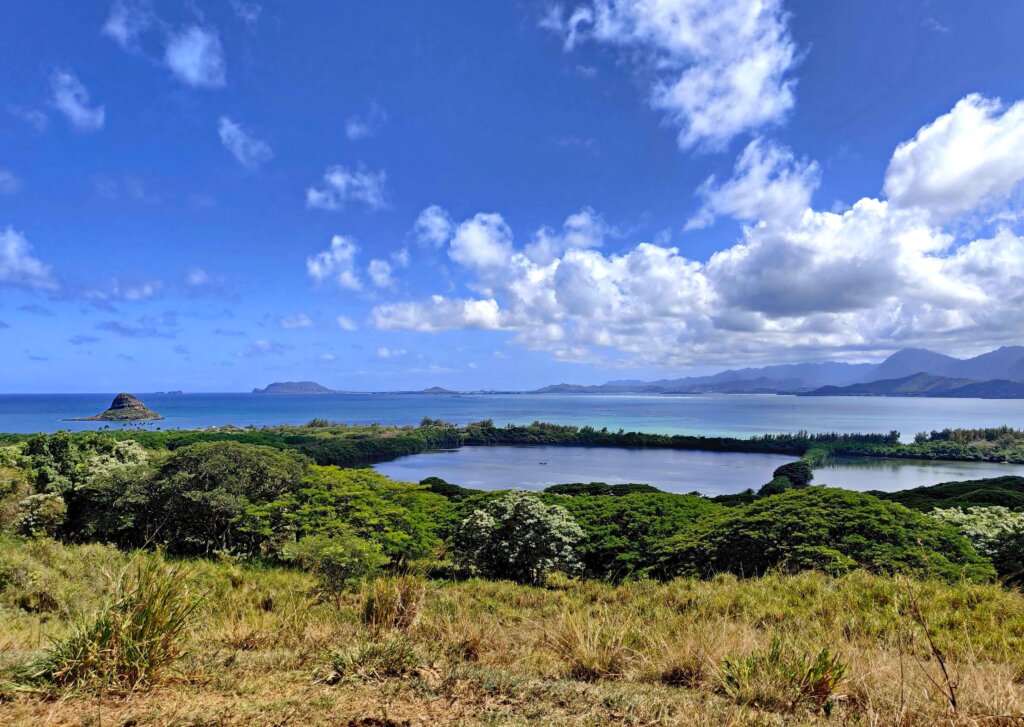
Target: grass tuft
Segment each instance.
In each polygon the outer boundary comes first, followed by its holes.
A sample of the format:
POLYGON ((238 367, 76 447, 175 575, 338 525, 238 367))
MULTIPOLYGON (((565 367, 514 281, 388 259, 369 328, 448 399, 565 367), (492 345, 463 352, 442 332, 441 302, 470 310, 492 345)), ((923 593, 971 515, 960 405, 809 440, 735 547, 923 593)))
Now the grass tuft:
POLYGON ((567 674, 570 678, 585 681, 594 681, 621 677, 632 654, 632 631, 630 622, 615 622, 605 611, 596 616, 579 611, 570 611, 563 614, 554 636, 554 648, 567 666, 567 674))
POLYGON ((376 633, 393 630, 406 631, 412 628, 419 622, 424 606, 426 591, 426 580, 420 576, 408 574, 395 577, 378 579, 365 586, 362 617, 364 623, 376 633))
POLYGON ((422 660, 419 653, 408 638, 403 635, 395 635, 383 640, 364 642, 354 649, 334 655, 332 662, 334 673, 328 681, 333 682, 345 679, 356 679, 380 681, 390 678, 399 678, 412 674, 420 665, 422 660))
POLYGON ((721 686, 724 692, 741 704, 775 711, 794 712, 802 708, 831 713, 837 689, 846 672, 846 666, 836 655, 823 648, 814 659, 784 647, 781 639, 775 636, 767 650, 754 652, 745 657, 724 659, 721 671, 721 686))
POLYGON ((200 602, 189 593, 186 577, 176 568, 166 566, 159 558, 141 558, 134 566, 122 570, 114 590, 114 600, 91 619, 83 620, 68 638, 56 641, 39 660, 16 671, 16 677, 25 683, 71 688, 100 686, 122 690, 132 690, 157 681, 166 669, 183 655, 189 620, 200 602))

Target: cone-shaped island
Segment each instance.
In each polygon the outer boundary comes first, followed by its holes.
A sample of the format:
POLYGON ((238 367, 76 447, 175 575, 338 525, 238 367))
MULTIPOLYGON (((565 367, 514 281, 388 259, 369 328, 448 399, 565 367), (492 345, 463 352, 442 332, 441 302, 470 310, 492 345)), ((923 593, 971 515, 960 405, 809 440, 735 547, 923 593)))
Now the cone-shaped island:
POLYGON ((105 411, 94 416, 72 419, 68 421, 134 421, 157 420, 163 419, 164 417, 145 406, 137 397, 128 393, 119 393, 113 400, 110 407, 105 411))

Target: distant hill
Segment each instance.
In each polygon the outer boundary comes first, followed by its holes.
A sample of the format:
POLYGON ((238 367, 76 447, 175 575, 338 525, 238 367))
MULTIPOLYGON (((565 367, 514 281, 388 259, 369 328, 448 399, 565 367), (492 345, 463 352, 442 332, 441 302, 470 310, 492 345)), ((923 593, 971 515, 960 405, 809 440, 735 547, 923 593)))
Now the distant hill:
POLYGON ((325 394, 334 393, 334 391, 315 382, 309 381, 299 381, 297 382, 274 382, 262 389, 258 388, 253 389, 253 394, 325 394))
POLYGON ((422 390, 420 393, 427 394, 455 394, 460 392, 458 392, 441 387, 437 386, 433 386, 422 390))
POLYGON ((915 397, 1017 399, 1024 398, 1024 383, 1004 380, 980 381, 939 376, 925 373, 918 373, 905 377, 850 385, 845 387, 827 386, 800 394, 806 396, 870 396, 915 397))

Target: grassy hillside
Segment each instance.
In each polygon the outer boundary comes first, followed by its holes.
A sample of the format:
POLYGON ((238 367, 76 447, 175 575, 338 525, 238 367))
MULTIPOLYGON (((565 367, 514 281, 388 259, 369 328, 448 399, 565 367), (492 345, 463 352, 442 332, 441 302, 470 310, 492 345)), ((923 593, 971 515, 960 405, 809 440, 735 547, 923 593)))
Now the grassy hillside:
MULTIPOLYGON (((59 688, 47 683, 0 687, 0 723, 13 725, 144 724, 217 725, 413 725, 640 724, 705 725, 901 724, 909 727, 942 724, 1015 724, 1010 716, 1024 714, 1021 655, 1024 651, 1024 597, 998 586, 916 581, 856 572, 838 579, 814 572, 742 580, 734 577, 618 585, 554 578, 546 588, 476 580, 457 583, 394 577, 337 598, 317 598, 312 577, 296 570, 261 567, 228 559, 167 562, 157 555, 142 555, 155 568, 174 567, 172 598, 199 601, 175 647, 176 658, 151 672, 153 679, 129 686, 82 684, 59 688), (945 680, 927 637, 929 633, 955 680, 956 714, 951 714, 945 680), (396 619, 386 605, 388 592, 403 594, 408 608, 396 619)), ((61 546, 53 541, 0 540, 0 668, 44 663, 49 637, 62 641, 86 628, 119 595, 115 583, 132 557, 105 545, 61 546)))

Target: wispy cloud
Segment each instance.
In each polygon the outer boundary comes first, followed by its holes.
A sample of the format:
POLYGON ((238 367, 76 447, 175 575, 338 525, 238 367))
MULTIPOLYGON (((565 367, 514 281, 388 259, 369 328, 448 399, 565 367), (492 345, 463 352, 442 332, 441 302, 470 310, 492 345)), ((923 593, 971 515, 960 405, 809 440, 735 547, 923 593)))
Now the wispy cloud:
POLYGON ((83 132, 95 132, 103 128, 105 123, 105 108, 101 105, 91 107, 89 92, 74 74, 63 70, 55 70, 50 79, 53 106, 64 115, 75 130, 83 132))
POLYGON ((271 147, 267 142, 255 136, 243 127, 226 116, 222 116, 218 123, 218 133, 221 141, 224 146, 242 166, 250 170, 255 169, 272 158, 273 154, 271 147))
POLYGON ((332 211, 340 209, 349 201, 361 202, 373 211, 387 207, 386 187, 386 174, 383 170, 372 172, 365 170, 361 165, 354 169, 339 165, 334 165, 326 170, 323 176, 324 185, 320 188, 310 187, 306 189, 306 203, 309 208, 328 210, 332 211))
POLYGON ((387 115, 383 108, 374 101, 365 114, 351 116, 346 120, 345 129, 347 138, 353 142, 373 136, 387 119, 387 115))
POLYGON ((168 41, 165 52, 165 62, 175 76, 181 81, 191 86, 205 88, 223 87, 226 82, 226 73, 223 49, 217 32, 213 29, 192 25, 172 35, 168 41))

